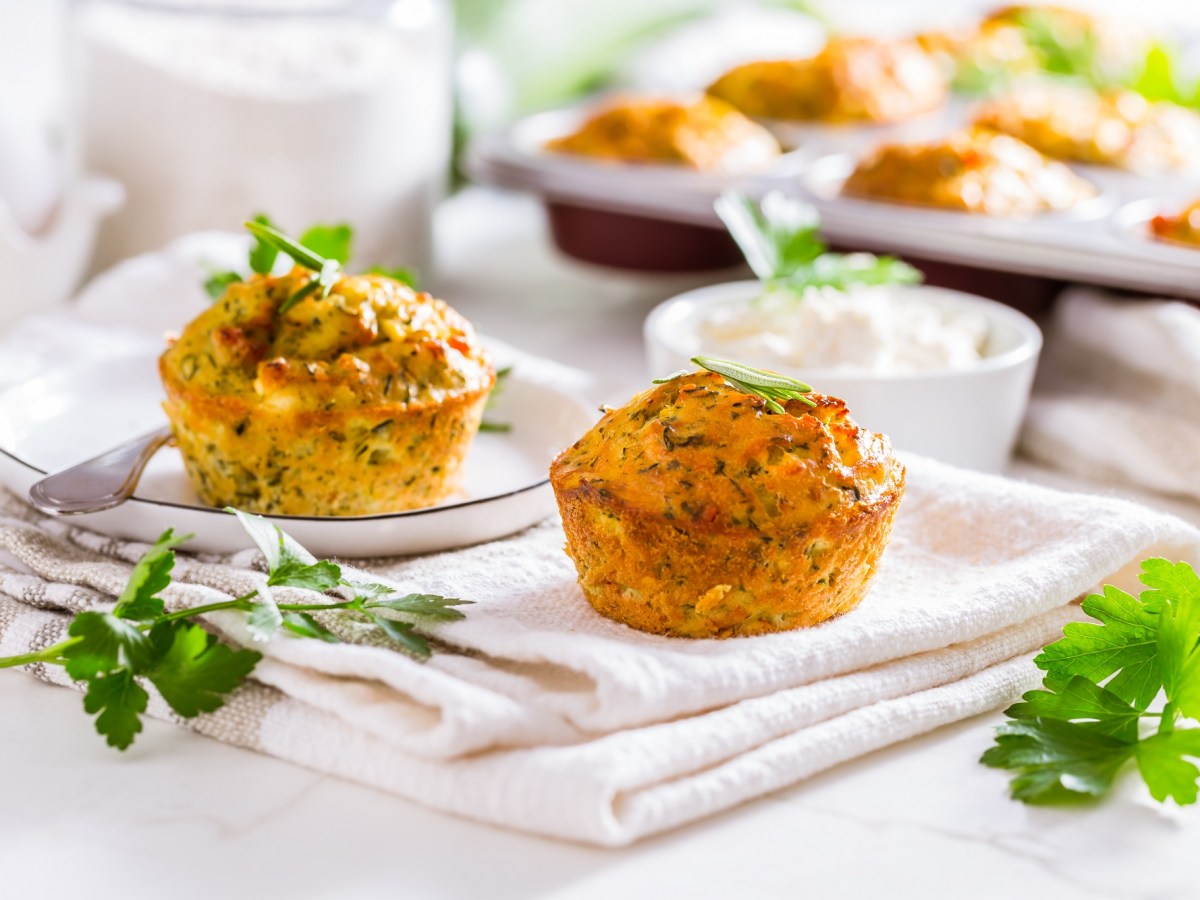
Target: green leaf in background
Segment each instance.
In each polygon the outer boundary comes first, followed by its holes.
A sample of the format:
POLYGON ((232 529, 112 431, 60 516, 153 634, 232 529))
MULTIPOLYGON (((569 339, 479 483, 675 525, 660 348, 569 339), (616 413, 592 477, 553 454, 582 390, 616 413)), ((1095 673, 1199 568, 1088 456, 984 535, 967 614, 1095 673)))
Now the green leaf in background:
MULTIPOLYGON (((254 240, 249 256, 249 264, 252 271, 258 274, 271 274, 280 249, 256 232, 252 232, 254 240)), ((251 221, 267 227, 273 227, 271 220, 265 214, 259 213, 253 217, 251 221)))
POLYGON ((354 230, 346 222, 333 225, 316 225, 311 227, 302 234, 299 240, 300 244, 322 257, 335 260, 344 266, 350 258, 354 230))
POLYGON ((211 299, 216 300, 221 298, 230 285, 242 283, 243 278, 240 273, 232 271, 224 271, 220 272, 214 272, 203 283, 204 290, 211 299))
POLYGON ((714 202, 714 209, 743 253, 752 270, 769 290, 782 289, 799 294, 808 288, 821 287, 846 290, 854 286, 916 283, 922 280, 920 271, 897 258, 866 253, 832 254, 819 236, 820 219, 814 207, 779 192, 769 192, 759 202, 739 191, 726 191, 714 202))
POLYGON ((367 269, 365 273, 384 276, 401 282, 416 290, 419 286, 419 275, 414 269, 402 267, 396 267, 390 268, 378 266, 374 266, 367 269))

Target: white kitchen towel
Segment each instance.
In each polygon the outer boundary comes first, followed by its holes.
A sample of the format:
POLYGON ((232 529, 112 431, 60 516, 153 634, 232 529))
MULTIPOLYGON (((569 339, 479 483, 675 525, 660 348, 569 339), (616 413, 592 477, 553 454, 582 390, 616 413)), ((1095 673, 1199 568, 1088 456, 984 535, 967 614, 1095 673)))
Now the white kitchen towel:
MULTIPOLYGON (((1200 532, 1178 520, 1123 501, 1057 492, 911 458, 908 492, 874 586, 859 609, 816 628, 755 638, 691 641, 640 634, 596 615, 581 597, 554 522, 502 542, 427 558, 373 562, 370 571, 398 586, 453 594, 477 601, 466 620, 438 627, 445 649, 423 665, 384 647, 330 644, 283 635, 266 645, 256 680, 195 728, 216 737, 403 794, 431 806, 520 829, 615 846, 741 802, 873 749, 1004 703, 1037 680, 1027 656, 1081 614, 1070 601, 1105 580, 1132 588, 1137 562, 1149 555, 1200 561, 1200 532)), ((0 575, 0 654, 44 646, 60 637, 70 610, 111 601, 141 548, 47 521, 8 497, 0 524, 0 542, 22 565, 0 575)), ((169 603, 188 606, 240 591, 257 578, 250 551, 227 560, 181 558, 169 603)), ((230 640, 248 642, 239 614, 211 618, 230 640)), ((62 682, 60 670, 35 673, 62 682)))
POLYGON ((1035 391, 1021 441, 1021 450, 1036 460, 1093 481, 1126 483, 1168 494, 1200 499, 1200 308, 1179 301, 1116 298, 1088 288, 1074 288, 1062 295, 1051 321, 1035 391))

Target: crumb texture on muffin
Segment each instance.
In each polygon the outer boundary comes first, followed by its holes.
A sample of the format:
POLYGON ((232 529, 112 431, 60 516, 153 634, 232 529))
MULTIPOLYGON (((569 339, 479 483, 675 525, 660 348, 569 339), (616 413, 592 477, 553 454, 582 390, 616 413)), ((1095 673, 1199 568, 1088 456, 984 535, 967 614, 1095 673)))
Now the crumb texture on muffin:
POLYGON ((164 404, 193 486, 204 502, 262 513, 298 515, 366 515, 433 505, 457 491, 467 450, 477 428, 496 374, 468 322, 443 302, 384 276, 352 276, 339 279, 328 297, 311 294, 281 314, 280 307, 313 276, 298 267, 285 277, 260 277, 230 287, 220 300, 194 320, 160 359, 160 372, 168 398, 164 404))
POLYGON ((701 97, 691 102, 652 98, 632 98, 613 102, 589 117, 576 131, 547 142, 546 147, 549 151, 630 163, 655 163, 681 166, 705 172, 734 174, 766 168, 782 151, 771 133, 723 101, 709 97, 701 97))
POLYGON ((555 460, 551 472, 571 555, 586 599, 602 614, 643 631, 692 638, 752 635, 814 625, 853 608, 862 600, 886 544, 904 484, 904 471, 885 438, 856 426, 840 399, 814 394, 815 409, 790 400, 787 415, 768 413, 762 400, 729 387, 720 375, 702 372, 678 377, 638 396, 622 408, 607 412, 596 426, 555 460))
POLYGON ((791 60, 767 60, 743 64, 727 72, 708 88, 709 94, 727 101, 751 117, 794 121, 845 122, 893 122, 929 112, 941 106, 947 98, 946 77, 935 61, 916 42, 858 37, 834 38, 814 57, 791 60))

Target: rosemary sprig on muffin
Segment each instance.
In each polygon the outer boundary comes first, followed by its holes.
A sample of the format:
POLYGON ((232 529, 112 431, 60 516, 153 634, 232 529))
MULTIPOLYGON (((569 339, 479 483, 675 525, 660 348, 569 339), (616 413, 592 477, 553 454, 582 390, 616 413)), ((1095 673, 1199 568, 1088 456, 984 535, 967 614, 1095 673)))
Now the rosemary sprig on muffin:
MULTIPOLYGON (((805 395, 813 391, 812 387, 792 377, 730 361, 698 355, 691 358, 691 362, 707 370, 724 377, 729 386, 744 393, 762 398, 769 410, 778 414, 785 414, 788 410, 778 401, 798 400, 810 407, 815 407, 815 403, 805 395)), ((656 384, 662 384, 688 374, 685 370, 664 378, 651 380, 656 384)))

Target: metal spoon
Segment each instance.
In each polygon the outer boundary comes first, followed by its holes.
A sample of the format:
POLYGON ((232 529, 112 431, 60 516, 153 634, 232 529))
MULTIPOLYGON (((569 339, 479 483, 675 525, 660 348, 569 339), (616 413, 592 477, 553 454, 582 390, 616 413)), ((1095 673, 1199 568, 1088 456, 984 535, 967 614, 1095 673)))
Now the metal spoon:
POLYGON ((131 497, 148 462, 159 449, 171 440, 172 435, 169 427, 164 427, 129 441, 98 456, 45 478, 33 485, 29 492, 29 499, 36 508, 50 515, 70 515, 97 512, 117 506, 131 497))

